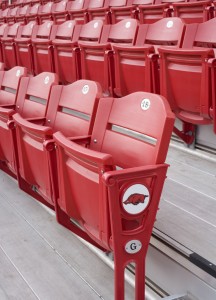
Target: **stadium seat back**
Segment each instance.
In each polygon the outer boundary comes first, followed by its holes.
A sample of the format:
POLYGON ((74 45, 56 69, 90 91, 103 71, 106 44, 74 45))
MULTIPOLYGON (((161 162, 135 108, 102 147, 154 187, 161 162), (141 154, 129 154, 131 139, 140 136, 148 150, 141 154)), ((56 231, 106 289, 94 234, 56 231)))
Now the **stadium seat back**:
POLYGON ((54 13, 61 12, 66 10, 66 8, 68 1, 64 0, 63 0, 59 2, 58 2, 53 6, 52 13, 54 13))
POLYGON ((0 38, 2 38, 6 32, 6 31, 9 27, 8 24, 5 23, 5 24, 0 25, 0 38))
POLYGON ((40 5, 41 4, 37 3, 33 5, 30 7, 30 8, 28 13, 26 17, 27 18, 27 22, 31 21, 32 20, 36 20, 38 23, 38 13, 40 5))
POLYGON ((72 40, 75 27, 76 23, 75 21, 70 20, 58 25, 58 26, 56 34, 55 39, 64 40, 72 40))
POLYGON ((108 42, 117 43, 129 44, 133 45, 135 43, 137 27, 137 20, 131 19, 127 19, 120 21, 118 24, 114 24, 112 25, 109 33, 108 42))
POLYGON ((164 48, 159 50, 161 58, 160 62, 161 74, 161 94, 167 98, 173 110, 179 118, 183 121, 194 124, 208 124, 212 122, 211 109, 215 105, 213 100, 215 96, 211 90, 211 77, 210 66, 207 65, 208 60, 214 57, 214 51, 211 49, 202 48, 194 50, 184 49, 180 50, 174 49, 169 51, 164 48))
POLYGON ((9 25, 7 33, 2 39, 2 50, 3 60, 6 69, 9 69, 17 65, 15 50, 14 38, 17 36, 19 28, 22 25, 19 23, 14 23, 13 25, 9 25))
POLYGON ((192 1, 180 3, 176 2, 177 3, 173 3, 173 15, 182 19, 186 24, 200 23, 204 22, 210 19, 215 17, 214 11, 214 7, 212 6, 211 1, 206 0, 203 1, 192 1))
MULTIPOLYGON (((173 17, 174 18, 165 18, 158 21, 152 24, 149 24, 146 35, 143 35, 143 40, 144 38, 143 44, 150 44, 155 46, 160 45, 172 46, 181 47, 183 39, 185 26, 181 19, 173 17)), ((140 36, 137 38, 140 40, 140 36)), ((146 25, 140 25, 142 26, 140 27, 144 26, 146 25)), ((142 43, 139 41, 140 45, 142 43)))
POLYGON ((22 24, 26 24, 26 16, 28 13, 30 9, 30 5, 29 4, 22 7, 20 7, 18 13, 16 17, 16 22, 21 22, 22 24))
POLYGON ((97 8, 108 7, 110 0, 90 0, 88 5, 88 9, 93 9, 97 8))
MULTIPOLYGON (((73 43, 69 42, 66 37, 65 42, 63 40, 57 40, 57 39, 53 41, 54 47, 54 63, 56 72, 59 73, 60 81, 64 83, 71 83, 80 78, 80 65, 79 48, 77 48, 77 43, 82 41, 86 43, 90 43, 99 42, 101 37, 103 26, 103 22, 100 20, 94 20, 82 25, 76 25, 75 21, 67 21, 68 24, 74 23, 74 29, 73 34, 70 39, 73 43)), ((64 26, 65 23, 60 26, 64 26)))
POLYGON ((127 19, 119 22, 117 24, 107 25, 104 26, 100 41, 99 43, 94 43, 90 45, 81 42, 79 43, 81 50, 81 66, 82 78, 98 81, 102 86, 104 93, 109 95, 113 90, 113 75, 114 71, 113 60, 112 52, 110 51, 114 45, 120 44, 131 46, 135 43, 137 33, 138 29, 138 21, 134 19, 127 19))
POLYGON ((19 172, 22 178, 20 180, 20 186, 29 186, 28 192, 34 197, 38 198, 38 194, 42 197, 42 202, 50 206, 54 207, 53 190, 58 186, 52 187, 50 165, 55 166, 55 148, 52 139, 52 133, 59 130, 67 136, 72 137, 83 135, 88 135, 91 133, 99 100, 102 94, 100 86, 94 82, 86 80, 81 80, 66 86, 55 86, 52 90, 46 116, 45 126, 41 126, 30 122, 27 122, 16 114, 14 117, 16 124, 19 164, 19 172), (31 187, 34 186, 38 193, 33 193, 31 187), (41 161, 41 165, 38 165, 37 161, 41 161))
POLYGON ((45 4, 40 6, 39 13, 39 15, 42 14, 52 13, 51 12, 53 4, 54 3, 50 1, 50 2, 45 3, 45 4))
POLYGON ((215 19, 211 19, 211 20, 198 24, 188 24, 186 27, 185 35, 182 47, 185 48, 201 47, 204 48, 216 48, 216 35, 213 29, 214 29, 216 24, 216 20, 215 19))
POLYGON ((87 80, 79 80, 73 83, 62 87, 61 94, 59 98, 55 97, 55 91, 58 87, 54 87, 51 95, 51 99, 52 105, 49 105, 47 113, 47 119, 50 120, 47 124, 53 129, 53 132, 59 131, 63 132, 65 136, 71 137, 76 136, 86 135, 91 133, 98 104, 99 99, 102 95, 101 87, 95 82, 87 80))
POLYGON ((83 25, 80 32, 79 37, 79 41, 80 41, 99 42, 101 37, 103 27, 103 23, 102 20, 93 20, 83 25))
POLYGON ((86 0, 74 0, 76 1, 72 1, 70 4, 69 12, 70 11, 77 10, 81 10, 83 7, 84 9, 84 7, 86 0))
POLYGON ((54 72, 53 51, 51 44, 51 42, 54 38, 56 34, 57 26, 58 25, 52 25, 55 23, 52 21, 46 21, 40 25, 36 25, 32 40, 33 56, 34 74, 39 74, 42 72, 54 72))
POLYGON ((56 74, 47 72, 44 72, 39 75, 22 80, 21 85, 22 90, 18 96, 17 100, 17 104, 16 108, 18 113, 24 118, 34 118, 45 117, 47 109, 50 94, 52 86, 58 84, 58 78, 56 74))
POLYGON ((148 98, 148 93, 142 98, 143 92, 137 92, 134 99, 132 95, 126 96, 119 99, 115 99, 110 108, 105 110, 105 106, 102 110, 103 101, 100 105, 97 115, 91 141, 90 148, 97 151, 111 154, 115 165, 122 168, 128 168, 134 166, 158 163, 163 163, 165 160, 165 154, 168 148, 162 149, 163 137, 162 133, 165 128, 158 126, 166 119, 167 111, 169 107, 168 103, 165 104, 165 108, 160 111, 161 106, 157 104, 157 95, 151 95, 151 99, 148 98), (145 125, 141 126, 144 114, 145 116, 145 125), (147 154, 142 156, 137 155, 139 151, 147 154), (123 111, 124 104, 126 107, 123 111), (95 144, 95 138, 97 141, 95 144))
POLYGON ((27 75, 27 69, 23 67, 17 66, 7 71, 0 71, 0 85, 1 83, 0 92, 0 106, 5 105, 13 105, 15 104, 19 86, 21 78, 27 75))

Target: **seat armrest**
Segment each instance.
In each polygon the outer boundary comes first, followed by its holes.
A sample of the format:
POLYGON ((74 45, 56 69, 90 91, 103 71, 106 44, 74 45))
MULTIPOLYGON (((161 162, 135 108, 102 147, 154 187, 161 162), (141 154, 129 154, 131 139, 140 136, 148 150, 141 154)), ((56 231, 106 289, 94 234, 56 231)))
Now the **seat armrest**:
POLYGON ((34 38, 36 39, 31 39, 32 44, 42 44, 40 45, 46 44, 50 45, 52 41, 48 38, 46 39, 34 38))
MULTIPOLYGON (((23 118, 17 113, 13 115, 13 119, 16 124, 17 125, 23 128, 28 132, 34 132, 35 135, 45 135, 52 136, 52 132, 53 133, 51 128, 47 126, 40 125, 32 123, 30 118, 27 120, 23 118)), ((36 119, 31 119, 34 120, 36 119)))
POLYGON ((141 51, 146 52, 154 52, 154 46, 150 45, 136 46, 121 45, 114 44, 112 45, 114 52, 115 50, 130 51, 137 52, 141 51))
POLYGON ((55 142, 56 142, 70 153, 75 156, 79 157, 79 160, 82 160, 86 162, 88 161, 89 163, 93 162, 94 164, 103 165, 113 165, 113 159, 111 155, 92 150, 84 147, 80 145, 75 142, 68 139, 60 132, 58 132, 54 134, 53 135, 55 142))
POLYGON ((82 49, 82 48, 95 49, 110 50, 112 49, 111 44, 112 43, 94 43, 82 42, 78 42, 78 46, 82 49))
POLYGON ((15 109, 15 105, 13 104, 7 105, 9 104, 2 104, 4 105, 0 105, 0 108, 13 109, 15 109))
POLYGON ((125 180, 125 179, 133 181, 134 179, 142 177, 142 178, 146 178, 154 176, 162 171, 166 171, 169 166, 169 165, 164 163, 164 164, 151 165, 135 167, 131 168, 117 170, 111 171, 106 172, 103 176, 103 181, 108 185, 110 185, 112 181, 114 181, 125 180))
POLYGON ((54 39, 53 41, 52 39, 52 45, 56 46, 60 45, 58 46, 68 46, 68 45, 72 47, 77 47, 77 42, 76 42, 69 40, 54 39))
POLYGON ((91 136, 90 135, 88 136, 84 136, 72 137, 68 137, 69 140, 77 143, 78 144, 83 144, 81 145, 85 144, 83 145, 89 145, 91 140, 91 136))
POLYGON ((159 54, 164 53, 172 54, 183 55, 204 55, 206 54, 210 59, 210 57, 214 57, 214 53, 213 49, 209 48, 195 49, 193 48, 191 49, 183 48, 159 47, 158 50, 159 54))
POLYGON ((0 108, 0 115, 8 118, 12 117, 13 114, 15 114, 15 110, 13 108, 1 107, 0 108))
POLYGON ((39 117, 35 118, 26 118, 26 120, 35 124, 42 125, 45 123, 46 119, 45 117, 39 117))

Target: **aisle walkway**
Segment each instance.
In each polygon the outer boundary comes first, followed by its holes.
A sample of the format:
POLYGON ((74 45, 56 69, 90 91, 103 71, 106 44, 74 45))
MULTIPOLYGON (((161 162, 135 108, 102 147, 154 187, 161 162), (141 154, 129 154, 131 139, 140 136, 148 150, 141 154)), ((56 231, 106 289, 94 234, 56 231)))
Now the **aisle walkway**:
MULTIPOLYGON (((82 243, 68 231, 56 223, 54 216, 47 211, 38 203, 28 196, 23 192, 19 190, 15 181, 0 171, 0 282, 0 299, 4 300, 8 299, 25 300, 41 299, 42 300, 89 300, 104 299, 109 300, 113 299, 113 271, 104 263, 82 243)), ((127 299, 133 299, 133 289, 127 285, 127 299)))
POLYGON ((216 265, 216 177, 216 158, 212 155, 208 155, 209 159, 206 159, 200 152, 196 151, 202 155, 195 156, 192 151, 182 148, 171 147, 168 154, 167 161, 170 165, 168 172, 168 177, 165 184, 155 227, 183 245, 216 265))

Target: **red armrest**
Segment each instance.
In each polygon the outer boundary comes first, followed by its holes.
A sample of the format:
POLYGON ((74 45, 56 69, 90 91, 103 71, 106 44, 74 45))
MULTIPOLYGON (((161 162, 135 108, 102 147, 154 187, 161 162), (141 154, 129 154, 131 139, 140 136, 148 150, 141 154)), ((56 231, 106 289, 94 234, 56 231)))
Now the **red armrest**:
POLYGON ((17 112, 13 117, 14 120, 16 124, 23 128, 27 131, 34 131, 35 134, 43 135, 47 135, 52 136, 53 131, 52 130, 50 127, 46 126, 44 126, 32 123, 31 120, 32 119, 27 120, 22 118, 17 112))
POLYGON ((65 148, 71 153, 73 153, 76 155, 77 155, 82 159, 91 161, 92 160, 97 164, 109 165, 113 165, 113 160, 111 155, 102 153, 90 149, 84 148, 86 147, 81 146, 74 142, 66 138, 62 133, 58 132, 54 134, 53 135, 55 141, 56 141, 65 148))

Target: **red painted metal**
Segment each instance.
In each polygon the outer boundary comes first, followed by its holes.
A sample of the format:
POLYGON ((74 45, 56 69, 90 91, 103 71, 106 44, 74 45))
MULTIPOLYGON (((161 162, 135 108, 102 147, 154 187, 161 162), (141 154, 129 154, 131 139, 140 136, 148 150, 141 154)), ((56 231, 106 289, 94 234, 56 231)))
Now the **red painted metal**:
POLYGON ((47 110, 47 106, 49 101, 51 88, 53 85, 57 84, 58 80, 57 76, 54 74, 45 72, 35 77, 24 77, 22 78, 17 92, 15 105, 7 107, 0 107, 0 143, 1 155, 0 159, 6 170, 8 170, 8 173, 16 175, 17 171, 16 160, 15 162, 16 152, 15 125, 13 119, 13 115, 17 112, 24 118, 31 118, 36 119, 35 122, 42 123, 47 110))
POLYGON ((99 99, 102 94, 100 86, 96 82, 85 80, 81 80, 66 86, 56 86, 52 88, 50 99, 45 119, 42 125, 35 124, 35 122, 28 121, 18 114, 13 115, 16 126, 16 138, 18 150, 18 162, 19 166, 18 173, 18 181, 20 187, 38 200, 50 207, 54 208, 53 198, 53 194, 57 192, 57 186, 52 186, 50 166, 55 167, 55 146, 52 139, 52 134, 59 130, 66 136, 73 137, 91 134, 99 99))
POLYGON ((59 195, 56 199, 56 212, 58 221, 77 234, 74 229, 76 223, 93 240, 101 247, 114 252, 115 270, 115 300, 124 300, 124 275, 125 267, 131 262, 135 262, 136 300, 144 299, 145 291, 145 258, 159 203, 160 197, 168 166, 164 164, 174 123, 174 116, 166 100, 162 96, 142 92, 138 92, 121 98, 105 98, 100 100, 93 130, 92 135, 84 139, 67 139, 61 132, 54 133, 54 139, 57 145, 57 168, 59 191, 59 195), (138 201, 135 205, 126 203, 130 196, 139 193, 141 198, 145 195, 145 201, 138 201), (87 148, 82 145, 87 142, 87 148))

